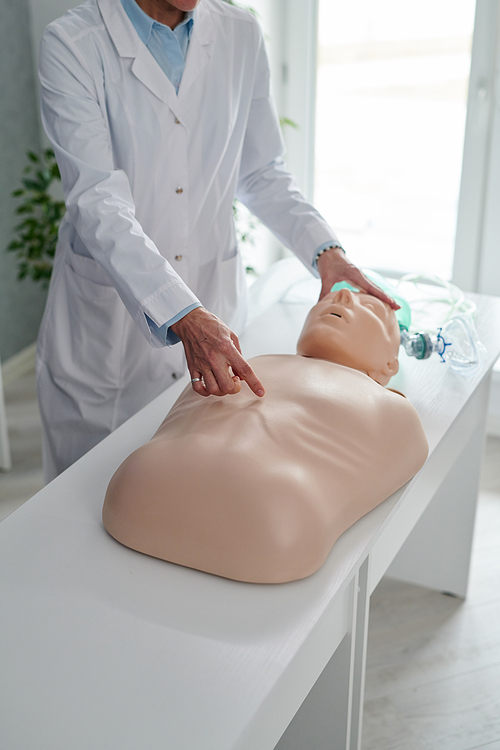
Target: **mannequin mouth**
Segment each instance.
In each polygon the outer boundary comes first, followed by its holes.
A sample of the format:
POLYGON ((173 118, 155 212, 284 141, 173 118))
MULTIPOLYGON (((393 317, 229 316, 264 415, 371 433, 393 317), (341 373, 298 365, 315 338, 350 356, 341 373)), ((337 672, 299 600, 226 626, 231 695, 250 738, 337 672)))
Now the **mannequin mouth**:
POLYGON ((323 317, 329 317, 333 316, 346 321, 348 317, 347 311, 337 306, 333 307, 333 306, 323 313, 323 317), (340 308, 341 312, 337 312, 340 308))
POLYGON ((320 317, 329 319, 336 318, 345 323, 350 322, 351 316, 351 310, 341 305, 333 303, 328 305, 322 313, 320 317))

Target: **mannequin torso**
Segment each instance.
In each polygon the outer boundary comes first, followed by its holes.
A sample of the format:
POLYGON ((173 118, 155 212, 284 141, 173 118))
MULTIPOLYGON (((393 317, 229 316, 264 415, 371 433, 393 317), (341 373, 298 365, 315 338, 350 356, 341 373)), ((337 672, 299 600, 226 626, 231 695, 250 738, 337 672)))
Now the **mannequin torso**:
POLYGON ((224 398, 203 398, 187 388, 150 442, 133 453, 116 472, 109 486, 103 510, 103 521, 110 534, 127 546, 153 556, 236 580, 266 583, 290 581, 308 576, 322 565, 337 538, 358 519, 389 496, 420 469, 427 456, 427 442, 417 412, 404 397, 386 390, 363 372, 329 361, 296 355, 266 355, 249 361, 260 379, 266 383, 266 398, 258 399, 243 382, 240 394, 224 398))

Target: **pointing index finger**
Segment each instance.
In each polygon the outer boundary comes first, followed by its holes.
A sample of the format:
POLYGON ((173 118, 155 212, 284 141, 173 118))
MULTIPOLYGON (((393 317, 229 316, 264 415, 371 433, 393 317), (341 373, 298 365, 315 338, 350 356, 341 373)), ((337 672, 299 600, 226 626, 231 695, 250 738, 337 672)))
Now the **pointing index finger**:
POLYGON ((233 371, 240 379, 245 381, 252 391, 260 398, 265 395, 265 390, 262 383, 246 360, 240 355, 238 360, 231 364, 233 371))

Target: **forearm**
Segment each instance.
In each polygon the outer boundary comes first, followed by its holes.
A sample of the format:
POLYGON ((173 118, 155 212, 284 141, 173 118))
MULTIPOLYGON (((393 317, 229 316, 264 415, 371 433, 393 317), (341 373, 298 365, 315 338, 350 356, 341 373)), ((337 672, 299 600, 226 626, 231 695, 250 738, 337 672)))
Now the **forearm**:
POLYGON ((326 243, 331 244, 340 244, 335 232, 316 209, 307 201, 298 188, 294 179, 285 166, 281 158, 277 158, 269 164, 240 181, 237 197, 267 226, 284 245, 290 249, 312 270, 317 250, 326 243))

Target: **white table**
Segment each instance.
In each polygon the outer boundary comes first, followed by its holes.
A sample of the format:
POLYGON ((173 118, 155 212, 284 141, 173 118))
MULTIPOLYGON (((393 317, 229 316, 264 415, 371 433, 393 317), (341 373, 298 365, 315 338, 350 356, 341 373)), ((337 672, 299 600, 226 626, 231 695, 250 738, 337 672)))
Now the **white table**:
MULTIPOLYGON (((124 548, 108 536, 100 522, 103 497, 109 478, 125 456, 150 437, 185 384, 181 381, 129 421, 0 525, 0 747, 4 750, 249 750, 333 750, 359 747, 370 594, 384 573, 465 596, 491 366, 500 353, 500 299, 478 298, 478 331, 489 352, 481 372, 472 380, 458 377, 436 358, 421 363, 401 356, 401 369, 392 386, 405 392, 419 411, 432 449, 427 464, 416 478, 347 531, 335 545, 325 565, 307 580, 281 585, 255 585, 232 582, 156 560, 124 548)), ((251 325, 243 339, 244 354, 293 352, 295 337, 308 308, 301 304, 278 304, 251 325)))

